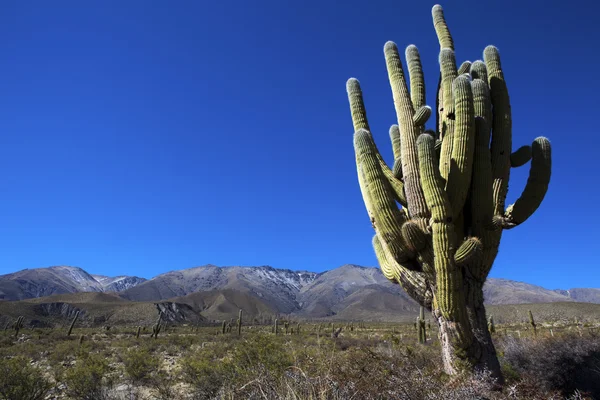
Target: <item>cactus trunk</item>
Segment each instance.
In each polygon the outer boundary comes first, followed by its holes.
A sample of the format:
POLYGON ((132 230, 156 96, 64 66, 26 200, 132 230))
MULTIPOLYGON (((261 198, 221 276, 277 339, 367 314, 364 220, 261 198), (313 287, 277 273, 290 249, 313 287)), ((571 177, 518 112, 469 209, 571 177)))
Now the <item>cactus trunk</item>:
MULTIPOLYGON (((502 383, 500 368, 488 328, 482 289, 497 254, 503 231, 516 227, 527 220, 541 204, 550 182, 551 152, 549 140, 542 137, 512 153, 512 129, 510 101, 498 50, 492 46, 485 47, 483 61, 466 62, 457 67, 453 41, 441 7, 437 4, 432 11, 435 30, 440 44, 440 77, 437 90, 435 131, 424 129, 432 110, 425 104, 425 83, 418 49, 412 44, 406 50, 407 77, 397 46, 392 42, 385 43, 384 52, 398 123, 390 129, 394 162, 392 169, 385 162, 373 140, 359 82, 353 78, 346 83, 354 130, 355 159, 360 190, 375 234, 372 243, 383 274, 391 281, 399 284, 422 306, 430 311, 438 325, 445 370, 453 375, 464 369, 487 369, 502 383), (504 207, 511 169, 531 161, 528 181, 522 193, 512 206, 504 207)), ((424 317, 422 313, 415 324, 420 342, 425 340, 424 317)))
POLYGON ((68 336, 70 336, 74 327, 75 324, 78 318, 80 312, 78 310, 75 314, 75 315, 68 331, 67 337, 68 336))

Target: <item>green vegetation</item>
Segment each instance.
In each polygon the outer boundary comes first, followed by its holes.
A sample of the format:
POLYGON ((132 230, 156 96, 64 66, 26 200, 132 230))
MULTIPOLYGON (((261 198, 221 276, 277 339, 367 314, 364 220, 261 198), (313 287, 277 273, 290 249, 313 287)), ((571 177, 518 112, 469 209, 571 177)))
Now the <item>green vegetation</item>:
MULTIPOLYGON (((497 390, 494 378, 486 373, 467 374, 450 379, 443 369, 440 344, 434 324, 425 344, 416 344, 413 324, 335 322, 328 327, 337 335, 323 335, 323 322, 303 321, 301 330, 294 320, 294 335, 276 335, 269 320, 263 325, 247 325, 243 335, 222 335, 220 323, 209 326, 172 326, 153 340, 137 340, 138 326, 115 326, 108 332, 101 326, 93 328, 78 327, 78 332, 87 339, 80 345, 77 337, 67 336, 55 329, 23 329, 17 341, 9 330, 0 336, 0 399, 44 400, 50 393, 60 399, 129 399, 144 400, 167 399, 171 400, 229 398, 294 399, 455 399, 474 398, 501 399, 562 398, 577 395, 581 399, 600 395, 600 345, 596 331, 600 326, 600 322, 582 318, 578 324, 546 321, 537 316, 537 339, 531 331, 525 308, 520 322, 497 323, 494 340, 507 384, 503 390, 497 390)), ((154 334, 149 330, 139 335, 149 337, 154 334)))
POLYGON ((410 91, 398 48, 394 42, 386 42, 384 52, 398 123, 390 128, 394 162, 392 169, 386 164, 373 139, 359 82, 353 78, 346 83, 354 130, 354 143, 359 184, 371 223, 376 232, 372 243, 383 274, 390 280, 401 285, 419 304, 431 311, 440 330, 444 370, 453 376, 464 370, 487 370, 502 383, 501 367, 489 332, 483 301, 483 286, 497 254, 502 233, 525 222, 541 204, 549 184, 551 168, 551 151, 548 139, 540 137, 512 154, 511 106, 498 51, 493 45, 485 48, 482 61, 466 62, 457 68, 453 42, 441 6, 435 5, 432 11, 434 26, 440 45, 440 76, 437 93, 435 130, 426 130, 425 125, 433 111, 425 103, 425 84, 419 50, 412 44, 405 51, 410 91), (515 204, 505 207, 510 171, 530 160, 531 164, 528 182, 515 204))

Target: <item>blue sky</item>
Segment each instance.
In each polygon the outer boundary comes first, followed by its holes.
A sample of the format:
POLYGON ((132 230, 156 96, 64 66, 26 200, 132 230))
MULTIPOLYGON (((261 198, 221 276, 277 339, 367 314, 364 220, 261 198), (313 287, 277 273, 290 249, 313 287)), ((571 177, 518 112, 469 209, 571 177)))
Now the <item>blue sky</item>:
MULTIPOLYGON (((372 129, 386 160, 392 159, 387 130, 396 119, 383 56, 383 43, 392 39, 402 48, 412 43, 419 47, 424 65, 429 105, 433 104, 438 72, 438 46, 431 20, 431 2, 367 1, 210 1, 14 1, 0 4, 0 239, 0 273, 53 265, 76 265, 94 273, 151 276, 170 270, 211 263, 218 265, 259 265, 320 271, 348 263, 376 265, 370 242, 373 234, 358 188, 352 144, 352 127, 345 90, 346 79, 356 77, 361 81, 372 129)), ((456 43, 458 61, 479 59, 486 44, 499 46, 512 101, 515 148, 545 134, 553 144, 553 173, 549 193, 538 212, 524 225, 505 233, 492 276, 526 281, 551 288, 600 287, 600 270, 594 248, 598 249, 598 174, 593 162, 598 160, 596 113, 600 79, 593 78, 600 61, 594 17, 600 10, 596 3, 572 1, 554 4, 537 1, 472 2, 460 1, 442 3, 456 43)), ((513 170, 508 201, 514 201, 523 188, 529 167, 513 170)))

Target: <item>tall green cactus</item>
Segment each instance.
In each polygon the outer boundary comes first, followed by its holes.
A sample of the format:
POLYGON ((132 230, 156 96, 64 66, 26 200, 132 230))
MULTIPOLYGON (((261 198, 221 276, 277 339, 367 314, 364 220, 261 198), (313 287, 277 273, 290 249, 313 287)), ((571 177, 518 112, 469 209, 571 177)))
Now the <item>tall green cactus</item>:
POLYGON ((68 331, 67 336, 70 336, 73 330, 75 324, 79 316, 80 312, 79 310, 76 312, 68 331))
POLYGON ((435 130, 426 130, 425 125, 432 112, 425 102, 425 85, 419 52, 413 44, 405 52, 410 90, 397 46, 392 42, 385 43, 384 52, 398 122, 389 129, 395 164, 389 168, 376 146, 371 134, 359 81, 353 78, 346 83, 354 128, 354 142, 358 179, 364 202, 375 233, 373 246, 383 273, 390 280, 401 285, 420 304, 431 311, 438 325, 445 370, 452 375, 465 367, 489 369, 501 382, 500 368, 487 326, 482 288, 497 254, 502 232, 526 221, 541 204, 549 185, 551 166, 550 142, 539 136, 533 143, 512 153, 512 129, 510 101, 498 51, 493 45, 485 48, 482 61, 466 62, 457 68, 453 41, 441 7, 437 4, 432 11, 435 30, 440 44, 440 77, 437 94, 435 130), (528 182, 515 204, 505 207, 510 170, 530 160, 531 164, 528 182))

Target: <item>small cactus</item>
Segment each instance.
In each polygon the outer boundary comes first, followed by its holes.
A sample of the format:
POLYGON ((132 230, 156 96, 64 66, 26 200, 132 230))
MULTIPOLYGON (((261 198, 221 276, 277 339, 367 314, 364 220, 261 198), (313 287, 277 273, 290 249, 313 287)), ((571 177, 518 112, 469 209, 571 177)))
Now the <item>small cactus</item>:
POLYGON ((495 333, 495 326, 493 316, 494 315, 490 315, 488 322, 488 329, 490 333, 495 333))
POLYGON ((274 324, 274 331, 275 335, 278 335, 278 319, 275 319, 274 324))
POLYGON ((537 326, 536 324, 532 313, 530 309, 528 312, 529 318, 529 322, 533 329, 534 333, 534 337, 537 337, 537 326))
POLYGON ((151 335, 151 337, 157 338, 159 333, 160 333, 161 327, 161 325, 162 313, 159 313, 159 316, 156 323, 153 327, 153 332, 151 335))
POLYGON ((17 337, 20 330, 21 328, 22 330, 23 326, 24 317, 20 315, 13 325, 15 332, 15 338, 17 337))
POLYGON ((79 310, 77 311, 76 311, 75 315, 71 324, 68 331, 67 336, 70 336, 74 327, 75 324, 79 316, 80 312, 79 310))
POLYGON ((138 326, 136 334, 136 338, 139 339, 140 334, 141 330, 141 326, 138 326))
POLYGON ((422 344, 424 344, 425 343, 427 339, 426 334, 426 326, 424 314, 424 307, 421 306, 419 315, 417 318, 417 323, 416 321, 418 333, 418 342, 422 344))
POLYGON ((83 343, 84 339, 84 335, 82 335, 84 334, 80 335, 78 344, 79 344, 80 347, 83 343))
POLYGON ((243 312, 241 308, 239 311, 238 324, 237 322, 238 336, 241 336, 242 320, 243 312))
POLYGON ((227 326, 226 323, 225 319, 222 323, 222 334, 226 334, 226 328, 227 326))

